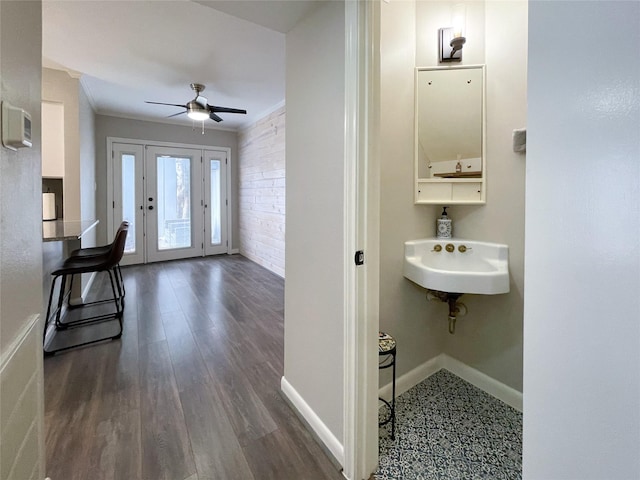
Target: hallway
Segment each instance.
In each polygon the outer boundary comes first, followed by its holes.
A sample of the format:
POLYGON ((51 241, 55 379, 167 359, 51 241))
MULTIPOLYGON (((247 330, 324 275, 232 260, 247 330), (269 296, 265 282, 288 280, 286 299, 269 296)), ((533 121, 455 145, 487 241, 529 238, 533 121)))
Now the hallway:
MULTIPOLYGON (((284 280, 241 256, 219 256, 122 268, 127 291, 124 318, 124 333, 122 339, 45 358, 45 427, 48 476, 55 480, 89 479, 132 480, 232 480, 295 479, 322 480, 343 478, 279 394, 283 366, 283 324, 284 280)), ((95 281, 93 291, 97 293, 107 285, 95 281)))

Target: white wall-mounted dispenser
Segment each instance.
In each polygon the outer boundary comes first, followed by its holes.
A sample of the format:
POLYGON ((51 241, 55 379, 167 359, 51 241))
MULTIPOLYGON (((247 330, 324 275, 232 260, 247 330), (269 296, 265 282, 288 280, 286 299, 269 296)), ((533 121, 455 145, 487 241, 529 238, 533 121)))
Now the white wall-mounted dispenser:
POLYGON ((4 100, 2 103, 2 142, 5 147, 15 151, 19 148, 32 147, 32 126, 31 117, 27 112, 20 108, 13 106, 4 100))

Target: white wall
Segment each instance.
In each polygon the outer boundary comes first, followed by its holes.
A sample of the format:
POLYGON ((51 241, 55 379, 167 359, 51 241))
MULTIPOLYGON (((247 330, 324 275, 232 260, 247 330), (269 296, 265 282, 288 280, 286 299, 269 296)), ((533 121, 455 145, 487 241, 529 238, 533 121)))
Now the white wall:
POLYGON ((0 479, 41 480, 44 476, 42 357, 42 327, 39 321, 42 303, 41 148, 41 2, 0 2, 0 98, 26 110, 31 115, 33 147, 12 151, 0 146, 0 430, 0 479))
MULTIPOLYGON (((526 126, 527 100, 527 1, 485 1, 483 10, 478 7, 483 4, 476 2, 466 13, 475 16, 483 20, 470 32, 464 50, 476 43, 475 31, 483 37, 484 50, 468 56, 463 50, 463 63, 486 63, 486 141, 487 203, 483 206, 454 206, 447 211, 454 222, 454 236, 507 244, 509 248, 510 293, 501 295, 465 295, 460 300, 468 306, 468 314, 458 320, 455 335, 445 335, 443 347, 445 353, 518 391, 522 391, 524 261, 525 155, 512 152, 512 130, 526 126)), ((440 318, 445 321, 447 309, 440 308, 440 318)), ((436 51, 435 42, 431 51, 436 51)))
MULTIPOLYGON (((450 24, 452 1, 381 2, 381 96, 381 193, 381 212, 380 328, 394 335, 399 343, 398 372, 400 376, 443 352, 517 390, 522 390, 522 328, 524 277, 524 200, 525 163, 523 155, 514 153, 511 148, 511 131, 526 125, 526 86, 527 2, 467 2, 467 42, 463 51, 463 65, 487 63, 487 204, 482 206, 454 206, 448 210, 454 222, 454 237, 507 243, 510 247, 511 292, 502 296, 466 295, 460 299, 469 307, 467 315, 458 319, 455 336, 448 333, 447 304, 426 301, 425 291, 402 276, 403 242, 412 239, 435 236, 435 219, 440 215, 441 207, 413 204, 414 88, 414 67, 438 66, 437 29, 450 24)), ((388 382, 388 376, 382 376, 381 384, 388 382)))
POLYGON ((285 107, 281 106, 238 134, 238 152, 239 192, 238 196, 240 253, 250 259, 280 276, 284 276, 285 264, 285 201, 286 197, 285 172, 285 107))
MULTIPOLYGON (((440 346, 445 330, 445 323, 437 316, 429 318, 428 311, 440 312, 426 302, 425 291, 404 278, 402 272, 403 266, 404 242, 411 239, 433 236, 435 225, 435 209, 428 207, 414 205, 413 194, 414 168, 414 71, 416 59, 416 5, 414 1, 380 2, 380 58, 379 65, 380 87, 379 103, 380 119, 379 151, 380 165, 380 266, 379 320, 380 329, 393 335, 398 343, 398 377, 443 352, 440 346)), ((390 371, 381 371, 381 385, 390 381, 390 371)))
MULTIPOLYGON (((95 114, 87 96, 78 78, 73 77, 64 71, 42 68, 42 98, 47 101, 61 103, 64 108, 64 152, 63 209, 62 213, 64 221, 89 220, 96 219, 95 184, 95 114)), ((96 245, 96 232, 94 228, 82 237, 82 247, 92 247, 96 245)), ((91 278, 91 274, 83 274, 81 281, 83 292, 91 278)), ((51 249, 46 249, 44 262, 49 263, 51 259, 57 262, 60 258, 52 259, 48 257, 51 249)), ((45 276, 50 277, 47 270, 45 276)), ((48 279, 45 284, 49 286, 48 279)))
POLYGON ((524 478, 532 480, 555 479, 640 479, 640 249, 640 54, 640 2, 532 2, 529 7, 529 95, 526 215, 526 282, 524 324, 524 478), (570 51, 565 48, 568 37, 572 41, 570 51))
POLYGON ((230 197, 232 201, 232 248, 239 248, 238 231, 238 217, 237 200, 238 178, 237 155, 237 134, 233 131, 206 129, 204 136, 199 128, 193 129, 189 127, 115 117, 103 115, 96 115, 95 137, 96 141, 96 180, 97 184, 96 199, 97 216, 100 221, 97 229, 98 243, 108 243, 107 230, 107 137, 114 137, 200 145, 206 145, 231 148, 229 163, 231 170, 231 188, 230 197))
POLYGON ((343 205, 344 201, 344 95, 345 7, 343 2, 326 2, 304 19, 287 34, 286 43, 287 68, 286 77, 287 130, 286 143, 287 196, 286 200, 285 335, 284 377, 333 437, 338 451, 343 441, 343 399, 344 261, 343 205))
POLYGON ((42 103, 42 173, 43 177, 61 178, 64 177, 64 105, 61 103, 56 103, 44 101, 42 103))
MULTIPOLYGON (((97 219, 96 204, 96 179, 95 175, 96 155, 95 132, 95 114, 83 87, 81 81, 78 86, 79 143, 80 152, 79 156, 80 182, 80 215, 81 219, 97 219)), ((91 247, 96 245, 96 230, 93 229, 82 237, 82 247, 91 247)))
POLYGON ((82 219, 81 204, 81 160, 80 99, 80 86, 78 78, 72 78, 67 72, 46 68, 42 68, 42 100, 60 103, 64 104, 64 142, 65 152, 63 190, 63 216, 65 221, 76 221, 82 219))

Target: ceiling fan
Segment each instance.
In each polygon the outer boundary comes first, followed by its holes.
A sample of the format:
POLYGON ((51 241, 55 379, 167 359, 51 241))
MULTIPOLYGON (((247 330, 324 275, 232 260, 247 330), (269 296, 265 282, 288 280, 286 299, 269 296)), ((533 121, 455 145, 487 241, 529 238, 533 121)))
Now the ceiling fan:
POLYGON ((185 104, 178 104, 157 102, 145 101, 145 103, 181 107, 186 110, 170 116, 168 118, 187 113, 188 117, 194 120, 203 121, 209 118, 217 122, 224 120, 215 113, 228 113, 247 114, 246 110, 226 107, 213 106, 208 104, 207 99, 199 94, 206 89, 205 85, 197 83, 191 83, 189 87, 196 92, 196 97, 192 100, 185 104))

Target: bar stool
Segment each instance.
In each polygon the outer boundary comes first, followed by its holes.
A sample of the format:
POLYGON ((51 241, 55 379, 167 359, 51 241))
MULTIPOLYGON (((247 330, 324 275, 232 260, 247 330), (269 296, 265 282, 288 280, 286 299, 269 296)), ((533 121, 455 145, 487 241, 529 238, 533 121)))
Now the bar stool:
POLYGON ((122 317, 124 306, 124 294, 123 285, 118 273, 118 268, 124 252, 128 229, 128 225, 124 225, 119 230, 113 242, 104 253, 93 255, 81 255, 71 256, 52 272, 53 276, 44 328, 43 344, 46 340, 46 334, 49 325, 53 320, 56 330, 64 330, 74 327, 80 327, 110 320, 118 320, 119 330, 114 334, 110 334, 73 344, 51 350, 47 350, 45 345, 44 353, 50 355, 60 351, 107 340, 119 338, 122 334, 122 317), (65 300, 71 290, 66 288, 68 276, 73 282, 73 276, 93 272, 106 272, 110 279, 112 294, 112 298, 82 304, 68 307, 70 310, 75 309, 83 310, 88 307, 99 304, 113 303, 113 310, 87 316, 81 315, 81 318, 65 322, 62 318, 62 311, 65 300), (61 277, 61 284, 56 308, 52 316, 53 297, 56 281, 61 277))
POLYGON ((383 426, 391 422, 391 439, 395 440, 395 401, 396 379, 396 340, 390 335, 384 332, 379 332, 379 370, 392 368, 392 398, 390 402, 382 398, 378 398, 389 408, 389 416, 382 421, 379 422, 379 426, 383 426))
MULTIPOLYGON (((80 258, 95 257, 108 254, 113 247, 114 243, 121 231, 129 228, 129 223, 126 221, 122 221, 114 236, 114 240, 111 244, 100 246, 76 249, 69 254, 69 259, 74 258, 80 258)), ((115 268, 115 272, 118 276, 119 283, 118 286, 123 299, 126 293, 122 274, 119 263, 115 268)), ((70 281, 73 282, 73 276, 70 281)))

